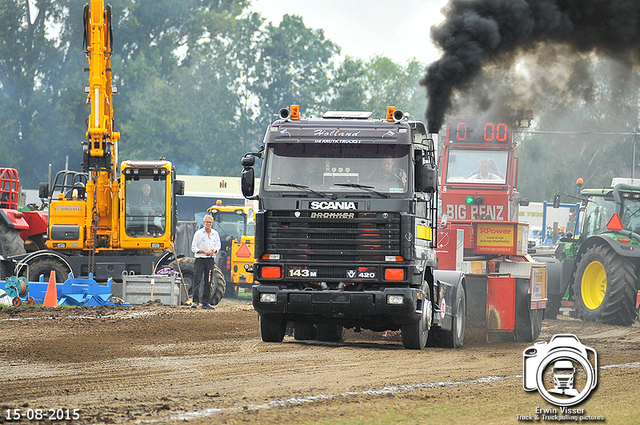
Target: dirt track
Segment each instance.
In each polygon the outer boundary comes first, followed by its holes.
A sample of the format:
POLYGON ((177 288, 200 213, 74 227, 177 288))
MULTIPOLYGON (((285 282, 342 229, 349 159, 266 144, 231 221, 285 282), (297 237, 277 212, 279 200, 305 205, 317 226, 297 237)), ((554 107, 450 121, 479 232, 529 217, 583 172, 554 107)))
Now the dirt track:
MULTIPOLYGON (((248 301, 223 301, 215 311, 193 310, 186 307, 157 306, 78 308, 0 308, 0 392, 1 422, 6 420, 7 409, 19 409, 23 412, 42 408, 45 417, 49 409, 79 409, 78 423, 169 423, 186 421, 193 423, 296 423, 343 419, 362 420, 354 423, 393 423, 388 414, 399 412, 412 423, 517 423, 516 414, 531 414, 537 406, 548 406, 537 392, 527 393, 522 388, 522 353, 529 343, 485 343, 483 332, 469 328, 463 350, 431 348, 421 351, 404 350, 398 336, 384 337, 377 333, 345 331, 345 343, 298 342, 287 336, 282 344, 264 343, 259 339, 257 315, 248 301)), ((545 320, 540 340, 548 340, 554 334, 573 333, 585 344, 596 349, 600 358, 599 387, 583 405, 589 413, 605 415, 608 423, 623 423, 625 405, 635 406, 632 418, 637 421, 637 400, 640 395, 640 323, 628 328, 586 323, 564 316, 555 321, 545 320), (617 416, 610 409, 621 410, 623 416, 617 416)))

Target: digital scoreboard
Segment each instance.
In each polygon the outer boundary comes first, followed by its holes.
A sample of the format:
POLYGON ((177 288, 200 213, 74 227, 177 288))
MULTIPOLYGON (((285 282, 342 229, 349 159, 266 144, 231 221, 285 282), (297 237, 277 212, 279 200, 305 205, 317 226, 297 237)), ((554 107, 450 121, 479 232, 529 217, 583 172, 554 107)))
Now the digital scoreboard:
POLYGON ((448 122, 449 143, 491 144, 508 145, 511 143, 511 125, 502 120, 488 120, 473 118, 451 118, 448 122))

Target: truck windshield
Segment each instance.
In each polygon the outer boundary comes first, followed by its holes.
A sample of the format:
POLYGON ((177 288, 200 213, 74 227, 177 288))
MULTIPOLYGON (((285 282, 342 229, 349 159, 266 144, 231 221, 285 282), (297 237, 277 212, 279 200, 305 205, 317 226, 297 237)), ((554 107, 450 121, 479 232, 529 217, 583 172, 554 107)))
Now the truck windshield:
POLYGON ((320 192, 327 190, 349 192, 364 192, 356 185, 364 185, 383 193, 407 193, 410 169, 409 152, 409 145, 389 144, 370 144, 356 143, 352 144, 314 143, 273 143, 268 148, 263 183, 266 191, 283 191, 300 192, 294 185, 301 185, 320 192))
POLYGON ((507 173, 508 151, 474 150, 450 149, 447 160, 446 183, 499 184, 505 184, 505 180, 507 173))

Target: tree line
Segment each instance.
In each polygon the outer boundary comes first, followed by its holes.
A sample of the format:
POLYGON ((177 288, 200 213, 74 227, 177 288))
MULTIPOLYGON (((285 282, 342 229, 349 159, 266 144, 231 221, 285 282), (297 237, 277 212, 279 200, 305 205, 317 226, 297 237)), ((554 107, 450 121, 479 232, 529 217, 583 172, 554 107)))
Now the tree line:
MULTIPOLYGON (((276 25, 249 11, 249 0, 113 0, 114 53, 112 59, 112 76, 119 93, 114 98, 115 129, 121 133, 120 160, 166 158, 174 163, 179 174, 239 176, 241 155, 260 146, 267 125, 274 119, 279 109, 298 103, 304 116, 317 116, 328 110, 371 110, 374 117, 383 117, 385 108, 391 104, 421 120, 426 107, 425 91, 417 84, 426 67, 419 58, 400 64, 382 56, 365 59, 340 56, 340 47, 325 37, 323 31, 306 27, 300 16, 287 15, 276 25)), ((29 23, 26 0, 0 0, 0 152, 3 167, 18 168, 23 188, 35 188, 46 179, 50 162, 54 172, 65 167, 79 169, 89 110, 86 105, 87 61, 82 49, 82 10, 86 0, 38 0, 39 14, 33 26, 29 23)), ((535 98, 536 116, 536 128, 623 129, 628 132, 638 127, 638 96, 640 85, 636 70, 620 68, 596 57, 575 59, 561 91, 556 84, 530 84, 526 98, 535 98)), ((606 185, 613 174, 630 173, 631 137, 613 137, 522 133, 519 140, 520 172, 520 193, 532 200, 550 200, 557 191, 571 191, 576 177, 584 177, 586 185, 606 185)), ((516 107, 519 82, 509 68, 486 68, 472 86, 457 94, 450 114, 487 110, 487 91, 502 93, 505 105, 516 107)))

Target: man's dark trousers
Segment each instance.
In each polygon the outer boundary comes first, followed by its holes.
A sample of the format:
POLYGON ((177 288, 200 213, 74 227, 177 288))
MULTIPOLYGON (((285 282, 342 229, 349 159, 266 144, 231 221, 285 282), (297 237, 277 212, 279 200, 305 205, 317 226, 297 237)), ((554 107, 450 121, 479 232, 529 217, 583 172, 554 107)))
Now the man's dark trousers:
POLYGON ((195 265, 193 285, 194 285, 192 292, 193 296, 193 303, 196 304, 200 302, 203 304, 210 304, 211 292, 211 281, 212 273, 215 263, 215 258, 195 258, 195 265), (200 301, 200 294, 202 291, 202 301, 200 301))

